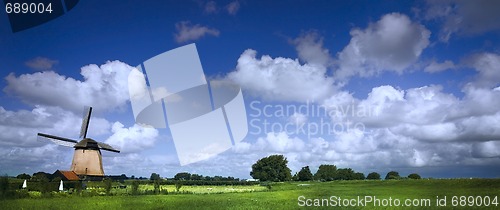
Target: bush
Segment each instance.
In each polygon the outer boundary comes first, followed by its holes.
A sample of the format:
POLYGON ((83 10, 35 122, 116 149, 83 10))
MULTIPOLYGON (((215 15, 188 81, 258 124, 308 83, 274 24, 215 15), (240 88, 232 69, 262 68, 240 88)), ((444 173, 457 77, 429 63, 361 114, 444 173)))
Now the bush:
POLYGON ((132 195, 138 195, 139 191, 138 193, 139 183, 139 181, 135 180, 132 182, 132 192, 131 190, 132 195))
POLYGON ((28 191, 28 194, 30 198, 40 198, 42 197, 42 193, 38 191, 28 191))
POLYGON ((106 193, 107 194, 109 195, 111 191, 112 187, 112 180, 110 178, 106 178, 102 181, 104 182, 104 186, 106 193))
POLYGON ((153 182, 154 186, 154 192, 155 194, 159 194, 160 192, 160 181, 159 179, 155 179, 153 182))
POLYGON ((175 184, 176 190, 178 193, 183 184, 181 181, 177 181, 175 184))
POLYGON ((421 176, 419 174, 413 173, 407 176, 409 177, 407 178, 412 179, 421 179, 421 176))
POLYGON ((376 173, 377 172, 372 172, 370 173, 369 173, 366 179, 371 180, 380 180, 381 178, 380 174, 376 173))
POLYGON ((394 171, 389 171, 391 172, 388 172, 385 178, 386 180, 393 179, 400 179, 400 176, 398 172, 394 171))
POLYGON ((8 197, 9 187, 9 180, 7 176, 5 175, 6 176, 1 176, 0 179, 0 197, 8 197))
POLYGON ((20 190, 16 190, 14 194, 14 198, 18 199, 22 198, 26 198, 30 197, 28 190, 24 189, 20 190))

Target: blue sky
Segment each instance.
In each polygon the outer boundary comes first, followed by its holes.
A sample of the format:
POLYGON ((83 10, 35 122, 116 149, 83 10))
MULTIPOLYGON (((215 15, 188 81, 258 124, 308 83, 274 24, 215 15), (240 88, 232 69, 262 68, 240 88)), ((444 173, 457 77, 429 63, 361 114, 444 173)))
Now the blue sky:
POLYGON ((55 20, 21 32, 12 33, 6 13, 0 14, 0 89, 0 156, 0 173, 18 174, 69 168, 73 149, 36 141, 36 133, 42 131, 76 139, 82 107, 89 104, 95 109, 88 135, 119 147, 127 146, 120 155, 104 153, 105 173, 149 176, 153 171, 169 178, 182 171, 207 175, 218 175, 248 178, 251 165, 258 159, 270 154, 285 154, 294 172, 307 165, 314 169, 321 164, 335 164, 341 167, 350 167, 365 174, 374 171, 384 174, 391 170, 398 170, 401 174, 418 173, 425 177, 498 177, 500 161, 500 68, 498 3, 493 1, 474 3, 463 1, 293 1, 289 2, 243 1, 122 1, 81 1, 75 8, 55 20), (255 133, 255 125, 241 144, 213 158, 185 166, 180 167, 169 129, 145 129, 135 124, 124 81, 133 67, 158 54, 195 42, 208 80, 229 80, 240 85, 244 94, 249 121, 256 119, 259 127, 264 120, 277 125, 292 124, 297 127, 315 125, 323 120, 333 125, 359 124, 364 126, 353 129, 342 129, 335 133, 322 132, 313 134, 278 130, 255 133), (250 116, 253 110, 250 103, 259 101, 258 109, 276 110, 283 106, 298 107, 305 104, 324 108, 330 113, 343 107, 369 111, 370 115, 335 115, 319 117, 300 111, 279 116, 250 116))

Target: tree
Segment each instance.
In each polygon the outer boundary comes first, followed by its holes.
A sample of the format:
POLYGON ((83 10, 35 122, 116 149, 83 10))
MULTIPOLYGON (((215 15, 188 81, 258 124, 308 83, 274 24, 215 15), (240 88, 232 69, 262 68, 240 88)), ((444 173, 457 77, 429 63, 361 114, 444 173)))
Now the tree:
POLYGON ((203 180, 204 177, 201 175, 196 174, 192 174, 191 176, 191 180, 203 180))
POLYGON ((182 173, 178 173, 174 176, 174 180, 190 180, 191 178, 191 174, 186 172, 180 172, 182 173))
POLYGON ((400 179, 400 176, 398 172, 394 171, 389 171, 391 172, 388 172, 385 178, 385 180, 394 179, 400 179))
POLYGON ((35 182, 36 181, 51 180, 50 179, 52 175, 48 173, 42 172, 37 172, 33 174, 32 178, 35 182))
POLYGON ((252 166, 252 170, 250 174, 254 179, 258 179, 261 181, 287 181, 291 179, 292 175, 290 170, 287 165, 288 161, 283 155, 273 155, 266 157, 259 160, 254 164, 252 166))
POLYGON ((338 169, 335 177, 333 178, 336 180, 353 180, 355 179, 355 175, 353 170, 350 168, 340 168, 342 169, 338 169))
POLYGON ((371 180, 380 180, 381 178, 380 174, 376 172, 373 172, 369 173, 366 179, 371 180))
POLYGON ((18 179, 24 179, 28 180, 32 178, 31 177, 29 174, 23 173, 24 174, 20 174, 15 177, 18 179))
POLYGON ((313 179, 313 176, 309 168, 309 166, 306 166, 304 167, 298 172, 297 177, 299 181, 309 181, 313 179))
POLYGON ((59 183, 62 179, 62 178, 58 176, 56 177, 51 180, 52 182, 56 182, 59 183))
POLYGON ((410 175, 409 173, 408 178, 413 179, 421 179, 421 176, 419 174, 413 173, 411 174, 410 175))
POLYGON ((318 170, 314 176, 314 179, 316 180, 333 181, 337 171, 337 167, 334 165, 320 165, 318 170))
POLYGON ((354 180, 364 180, 365 178, 364 174, 360 172, 356 172, 358 173, 354 173, 354 180))
POLYGON ((151 179, 152 181, 161 179, 159 174, 155 173, 152 173, 150 177, 150 181, 151 179))

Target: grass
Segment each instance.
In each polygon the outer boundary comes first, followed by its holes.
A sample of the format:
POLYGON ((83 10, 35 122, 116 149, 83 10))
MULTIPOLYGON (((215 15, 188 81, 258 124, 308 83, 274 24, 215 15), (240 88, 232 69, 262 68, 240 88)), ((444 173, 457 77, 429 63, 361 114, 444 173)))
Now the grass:
MULTIPOLYGON (((447 205, 444 209, 498 209, 498 206, 482 207, 453 207, 451 203, 452 196, 481 196, 500 197, 500 179, 456 179, 454 180, 401 180, 379 181, 345 181, 323 182, 300 182, 274 183, 271 190, 260 186, 183 186, 181 190, 192 194, 151 195, 131 196, 124 195, 106 196, 82 197, 77 196, 29 199, 4 200, 0 201, 0 209, 73 209, 77 208, 96 209, 220 209, 301 209, 298 205, 298 197, 303 196, 307 198, 329 199, 331 195, 343 198, 355 198, 359 196, 375 196, 380 199, 419 199, 430 199, 433 207, 348 207, 325 207, 323 208, 348 209, 436 209, 435 204, 436 196, 442 197, 447 196, 447 205)), ((152 185, 141 185, 139 189, 148 190, 152 189, 152 185)), ((167 187, 169 191, 175 191, 175 186, 168 185, 161 188, 167 187)))

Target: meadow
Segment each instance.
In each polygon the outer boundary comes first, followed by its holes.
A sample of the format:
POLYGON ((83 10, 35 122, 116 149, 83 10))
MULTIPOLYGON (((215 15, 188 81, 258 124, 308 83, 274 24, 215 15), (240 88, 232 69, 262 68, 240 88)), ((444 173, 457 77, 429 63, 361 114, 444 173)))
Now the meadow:
MULTIPOLYGON (((182 186, 178 194, 174 185, 161 185, 162 190, 167 190, 170 194, 152 195, 126 195, 119 189, 113 189, 110 195, 85 196, 77 195, 69 195, 65 193, 50 197, 14 199, 0 200, 0 209, 73 209, 77 208, 94 209, 228 209, 301 209, 300 203, 305 205, 312 204, 310 208, 331 209, 499 209, 500 185, 500 179, 435 179, 423 180, 372 180, 350 181, 314 182, 296 182, 272 183, 271 189, 265 186, 256 185, 248 186, 182 186), (365 198, 366 196, 379 199, 379 205, 375 207, 373 202, 365 206, 359 206, 358 197, 365 198), (406 199, 424 205, 426 200, 430 206, 394 206, 396 200, 401 201, 400 205, 404 205, 406 199), (446 195, 446 207, 437 207, 437 198, 443 199, 446 195), (345 199, 347 202, 355 200, 356 206, 340 206, 345 199), (314 207, 315 202, 322 203, 324 207, 314 207), (382 206, 385 201, 387 205, 391 198, 391 206, 382 206), (336 204, 332 200, 332 196, 335 196, 336 204), (489 206, 485 206, 485 201, 489 202, 489 206), (303 198, 302 203, 299 198, 303 198)), ((144 192, 153 189, 152 185, 139 185, 139 190, 144 192)))

